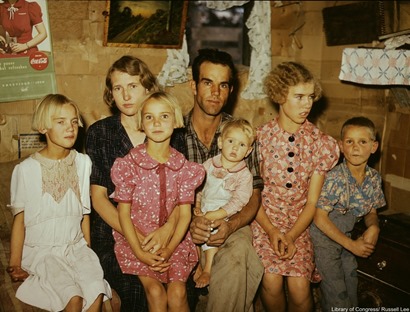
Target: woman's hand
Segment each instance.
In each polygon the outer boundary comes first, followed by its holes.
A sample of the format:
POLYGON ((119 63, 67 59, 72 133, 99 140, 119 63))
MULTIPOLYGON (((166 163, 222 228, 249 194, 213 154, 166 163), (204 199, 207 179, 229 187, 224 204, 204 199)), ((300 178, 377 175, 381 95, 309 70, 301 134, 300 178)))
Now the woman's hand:
POLYGON ((272 246, 274 252, 277 256, 281 257, 285 255, 285 251, 287 248, 288 242, 287 242, 284 234, 279 231, 276 227, 272 227, 267 233, 269 237, 269 240, 272 246))
POLYGON ((141 247, 144 251, 149 252, 154 254, 156 253, 162 248, 168 245, 172 237, 173 231, 173 227, 167 223, 157 229, 150 233, 144 238, 139 237, 139 238, 142 243, 141 242, 141 247))
POLYGON ((282 256, 280 256, 280 259, 286 260, 285 259, 289 260, 293 258, 295 254, 297 249, 294 243, 294 241, 292 237, 288 234, 285 234, 285 239, 287 243, 284 249, 284 252, 282 256))
POLYGON ((25 51, 29 49, 28 45, 24 43, 10 43, 10 46, 13 53, 17 53, 25 51))
POLYGON ((23 281, 30 275, 19 266, 8 266, 6 270, 10 277, 12 281, 12 282, 16 282, 23 281))

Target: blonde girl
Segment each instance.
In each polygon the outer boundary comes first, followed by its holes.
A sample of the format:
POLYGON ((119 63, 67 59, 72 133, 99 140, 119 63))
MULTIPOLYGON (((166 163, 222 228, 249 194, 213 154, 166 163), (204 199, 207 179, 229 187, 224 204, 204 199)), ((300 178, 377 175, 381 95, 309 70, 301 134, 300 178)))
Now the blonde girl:
POLYGON ((46 147, 35 153, 14 168, 11 184, 11 207, 14 217, 11 238, 11 251, 8 272, 14 281, 26 279, 16 292, 16 297, 26 303, 50 311, 101 311, 103 300, 111 297, 111 290, 108 284, 103 278, 103 272, 97 256, 90 247, 89 212, 90 214, 89 177, 91 170, 91 162, 89 157, 72 149, 77 138, 79 126, 82 126, 78 107, 73 101, 61 94, 49 94, 41 101, 34 112, 32 127, 45 136, 47 143, 46 147))
POLYGON ((186 282, 192 270, 198 261, 198 257, 195 246, 188 231, 188 227, 191 219, 191 206, 194 202, 195 189, 200 185, 204 177, 204 170, 201 165, 187 161, 183 155, 170 147, 170 139, 174 129, 184 126, 181 110, 175 98, 168 94, 160 91, 149 94, 140 107, 137 114, 137 126, 146 134, 146 143, 135 147, 124 157, 116 160, 110 173, 115 186, 114 198, 118 203, 118 213, 123 235, 114 230, 115 251, 119 265, 125 274, 137 275, 141 281, 147 297, 149 311, 189 311, 186 288, 186 282), (178 219, 170 242, 157 251, 153 250, 145 251, 142 246, 143 240, 148 234, 164 226, 175 208, 178 208, 178 219), (157 271, 157 266, 164 267, 165 263, 166 270, 157 271))

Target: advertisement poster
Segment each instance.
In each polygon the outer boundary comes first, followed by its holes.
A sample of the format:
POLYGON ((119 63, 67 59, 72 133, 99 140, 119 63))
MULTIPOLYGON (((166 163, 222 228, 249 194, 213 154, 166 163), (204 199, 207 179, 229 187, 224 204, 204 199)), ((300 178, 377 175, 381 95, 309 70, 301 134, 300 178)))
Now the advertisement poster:
POLYGON ((56 93, 56 85, 48 13, 46 0, 0 0, 0 102, 8 102, 32 99, 38 99, 49 93, 56 93))

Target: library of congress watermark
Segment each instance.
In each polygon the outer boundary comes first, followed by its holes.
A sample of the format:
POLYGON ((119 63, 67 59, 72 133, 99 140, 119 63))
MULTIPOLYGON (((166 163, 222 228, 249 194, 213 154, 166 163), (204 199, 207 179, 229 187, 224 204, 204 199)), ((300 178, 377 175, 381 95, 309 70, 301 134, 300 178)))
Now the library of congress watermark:
POLYGON ((409 312, 410 308, 408 307, 403 307, 397 306, 399 307, 357 307, 343 308, 333 307, 331 308, 331 312, 409 312))

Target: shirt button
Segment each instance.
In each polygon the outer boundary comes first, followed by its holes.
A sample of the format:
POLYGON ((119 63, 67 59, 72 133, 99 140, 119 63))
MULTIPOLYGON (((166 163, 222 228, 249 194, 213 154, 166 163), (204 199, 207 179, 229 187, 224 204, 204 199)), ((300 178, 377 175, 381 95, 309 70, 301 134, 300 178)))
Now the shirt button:
POLYGON ((295 153, 293 152, 289 152, 288 155, 290 157, 294 157, 295 153))
POLYGON ((290 174, 292 172, 295 170, 291 167, 288 167, 287 170, 290 174))
POLYGON ((289 142, 294 142, 295 141, 295 137, 293 135, 288 138, 289 142))
POLYGON ((289 188, 293 187, 292 186, 292 183, 286 183, 286 187, 289 188))

